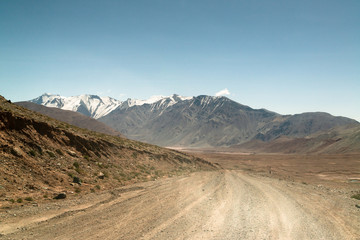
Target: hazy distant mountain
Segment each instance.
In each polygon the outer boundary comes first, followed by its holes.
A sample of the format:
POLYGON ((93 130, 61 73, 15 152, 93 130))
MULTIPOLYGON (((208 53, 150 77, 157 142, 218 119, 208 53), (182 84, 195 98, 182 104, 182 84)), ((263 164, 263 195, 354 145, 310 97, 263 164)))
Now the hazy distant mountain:
POLYGON ((327 130, 337 126, 342 126, 357 123, 356 121, 348 118, 342 117, 335 117, 327 113, 319 112, 315 112, 311 113, 304 113, 300 114, 290 115, 281 116, 268 123, 263 127, 259 131, 255 138, 261 140, 265 141, 269 141, 277 138, 281 136, 287 136, 301 138, 310 135, 314 133, 327 130))
POLYGON ((96 95, 84 95, 68 97, 63 97, 59 95, 45 94, 30 101, 31 102, 49 107, 54 107, 59 108, 65 110, 69 110, 81 113, 85 115, 96 119, 106 115, 118 107, 121 103, 121 101, 108 97, 100 97, 96 95))
POLYGON ((232 146, 232 149, 237 149, 246 152, 271 153, 293 153, 302 154, 317 153, 315 154, 324 153, 328 154, 353 153, 360 153, 360 124, 352 124, 350 125, 338 126, 325 131, 321 131, 305 137, 294 137, 282 136, 270 141, 263 141, 258 139, 254 139, 248 142, 238 145, 232 146))
POLYGON ((70 124, 81 128, 85 128, 90 130, 115 136, 122 136, 121 134, 105 124, 96 120, 92 118, 79 113, 68 110, 64 110, 57 108, 44 106, 30 102, 18 102, 14 104, 24 107, 30 110, 46 115, 50 117, 70 124))

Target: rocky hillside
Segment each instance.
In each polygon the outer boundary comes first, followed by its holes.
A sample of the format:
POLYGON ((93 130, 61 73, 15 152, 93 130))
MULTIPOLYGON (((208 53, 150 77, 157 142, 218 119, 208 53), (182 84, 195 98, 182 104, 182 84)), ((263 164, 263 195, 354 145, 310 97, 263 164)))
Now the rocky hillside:
POLYGON ((201 159, 178 152, 139 142, 126 139, 93 132, 85 129, 81 129, 29 110, 11 103, 0 96, 0 205, 10 202, 40 200, 51 198, 60 193, 64 193, 69 197, 75 194, 98 191, 102 189, 106 189, 141 181, 153 180, 160 177, 186 173, 197 170, 214 168, 211 164, 201 159))
POLYGON ((326 113, 307 113, 292 115, 282 115, 263 109, 253 109, 247 106, 242 105, 225 97, 213 97, 204 95, 170 104, 170 99, 164 99, 155 103, 129 107, 125 108, 118 108, 107 115, 98 120, 101 121, 122 133, 128 137, 134 139, 164 146, 197 147, 226 147, 240 144, 254 140, 270 141, 281 136, 296 137, 303 137, 338 126, 344 126, 350 124, 359 124, 354 120, 342 117, 335 117, 326 113))
POLYGON ((93 118, 84 115, 80 113, 68 110, 63 110, 59 108, 52 107, 48 107, 30 102, 16 102, 15 104, 26 108, 33 111, 46 115, 50 117, 70 124, 82 128, 84 128, 101 133, 116 136, 123 136, 117 131, 116 131, 105 124, 98 121, 93 118))

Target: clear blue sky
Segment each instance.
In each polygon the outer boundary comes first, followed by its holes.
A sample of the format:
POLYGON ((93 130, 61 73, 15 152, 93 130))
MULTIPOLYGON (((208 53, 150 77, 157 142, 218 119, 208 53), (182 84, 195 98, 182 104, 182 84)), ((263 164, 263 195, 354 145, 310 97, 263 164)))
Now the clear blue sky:
POLYGON ((264 108, 284 114, 289 114, 313 111, 323 111, 360 120, 360 1, 342 0, 263 1, 207 0, 101 0, 32 0, 0 0, 0 94, 14 101, 28 100, 47 92, 70 96, 88 93, 114 97, 123 100, 127 98, 146 99, 153 95, 169 95, 176 93, 184 96, 213 95, 226 88, 230 93, 229 98, 254 108, 264 108))

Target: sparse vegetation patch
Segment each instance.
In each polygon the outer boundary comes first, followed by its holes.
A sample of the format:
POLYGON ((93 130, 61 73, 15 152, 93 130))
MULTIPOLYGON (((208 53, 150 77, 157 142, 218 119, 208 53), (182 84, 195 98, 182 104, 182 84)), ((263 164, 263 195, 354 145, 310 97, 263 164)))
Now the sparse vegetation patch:
POLYGON ((46 151, 46 153, 50 156, 48 157, 55 158, 56 157, 54 153, 50 151, 46 151))
POLYGON ((358 193, 353 195, 350 197, 358 200, 360 200, 360 193, 358 193))
POLYGON ((33 198, 31 197, 26 197, 25 200, 28 201, 33 201, 33 198))
POLYGON ((31 150, 27 153, 30 153, 28 154, 34 157, 36 156, 36 152, 33 150, 31 150))
POLYGON ((78 162, 74 162, 73 165, 75 168, 79 168, 80 166, 78 162))
POLYGON ((59 149, 54 150, 56 151, 56 153, 62 156, 64 155, 62 151, 59 149))

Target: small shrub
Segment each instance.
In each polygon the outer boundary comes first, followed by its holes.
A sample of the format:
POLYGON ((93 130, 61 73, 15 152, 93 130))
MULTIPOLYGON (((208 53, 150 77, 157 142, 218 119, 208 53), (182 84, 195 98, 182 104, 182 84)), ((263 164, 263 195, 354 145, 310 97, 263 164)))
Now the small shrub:
POLYGON ((23 201, 23 199, 22 198, 18 198, 17 201, 17 203, 22 203, 23 201))
POLYGON ((162 174, 160 170, 156 170, 155 173, 156 176, 158 177, 162 174))
POLYGON ((28 154, 34 157, 36 156, 36 152, 33 150, 31 150, 27 153, 30 153, 28 154))
POLYGON ((13 199, 8 200, 12 203, 15 203, 15 200, 13 199))
POLYGON ((81 191, 81 189, 79 188, 75 188, 75 192, 78 193, 82 192, 81 191))
POLYGON ((95 191, 96 190, 92 188, 90 189, 91 193, 94 193, 95 191))
POLYGON ((353 195, 350 197, 358 200, 360 200, 360 193, 353 195))
POLYGON ((101 187, 98 185, 94 186, 96 187, 96 189, 100 190, 101 187))
POLYGON ((82 180, 78 177, 74 176, 73 179, 73 183, 81 184, 82 182, 82 180))
POLYGON ((84 173, 84 171, 82 169, 78 168, 76 168, 75 171, 80 174, 83 175, 84 173))
POLYGON ((146 167, 142 165, 137 165, 136 167, 144 171, 145 169, 146 171, 146 167))
POLYGON ((36 146, 39 154, 42 155, 43 155, 43 150, 40 146, 36 146))
POLYGON ((55 154, 54 153, 50 151, 46 151, 49 156, 49 157, 54 158, 55 158, 55 154))
POLYGON ((25 200, 28 201, 33 201, 33 198, 29 197, 26 197, 25 200))
POLYGON ((62 156, 64 155, 62 151, 59 149, 54 150, 57 151, 55 152, 62 156))
POLYGON ((75 168, 79 168, 80 166, 78 162, 74 162, 73 165, 75 168))
POLYGON ((44 197, 42 198, 48 198, 48 195, 46 194, 42 196, 44 197))

